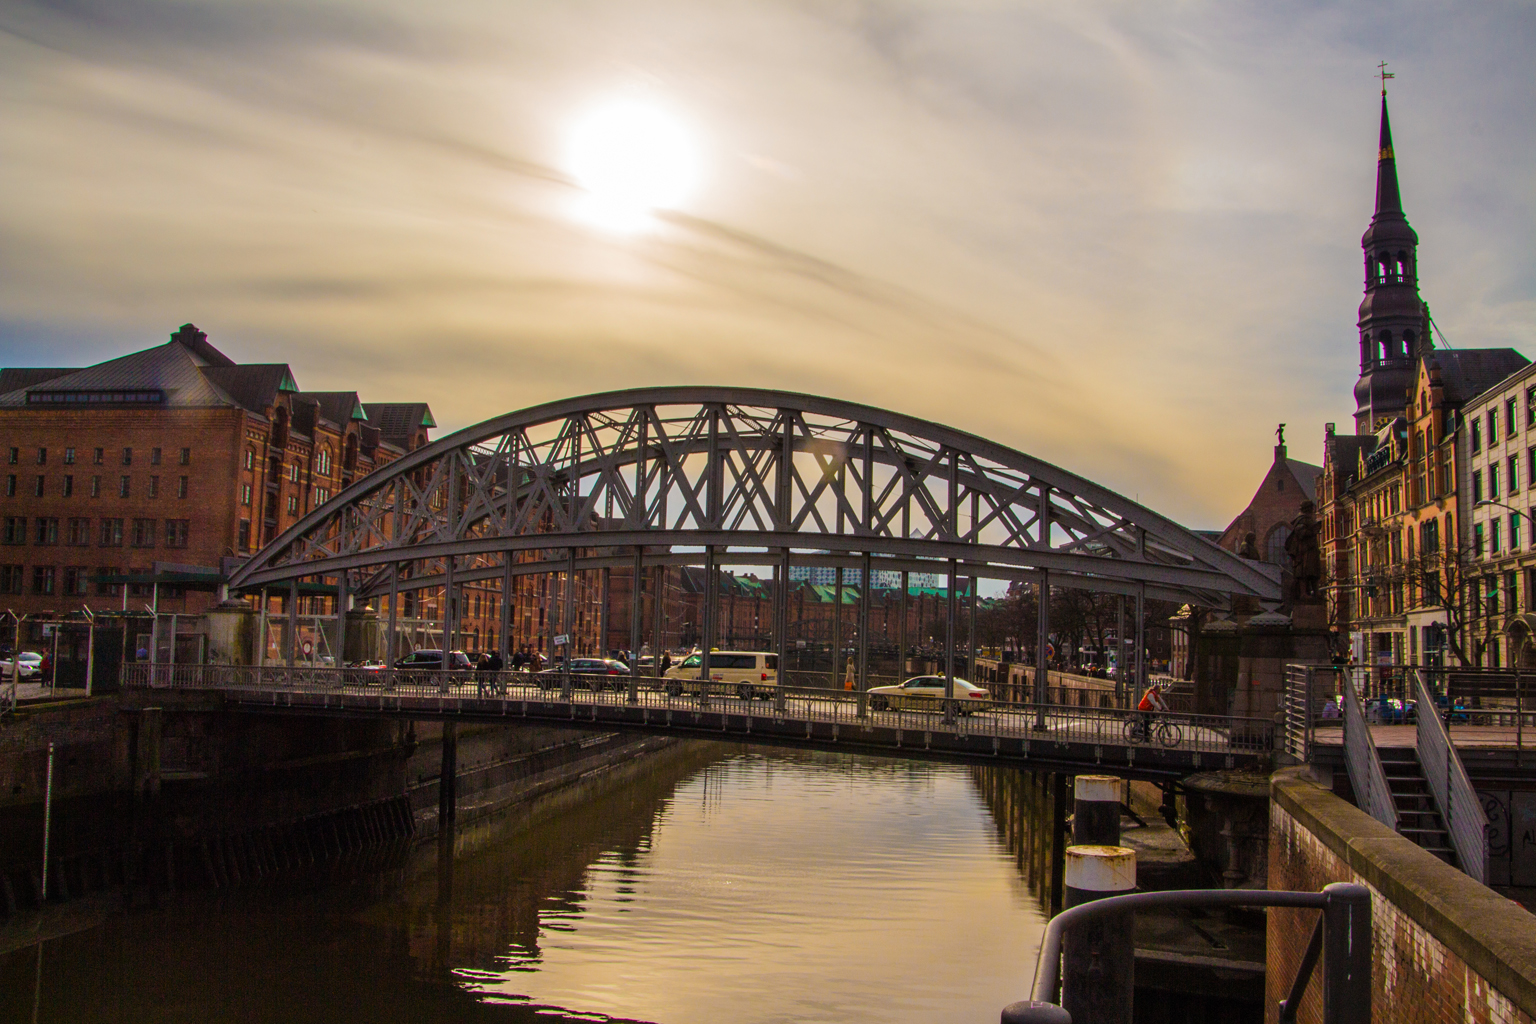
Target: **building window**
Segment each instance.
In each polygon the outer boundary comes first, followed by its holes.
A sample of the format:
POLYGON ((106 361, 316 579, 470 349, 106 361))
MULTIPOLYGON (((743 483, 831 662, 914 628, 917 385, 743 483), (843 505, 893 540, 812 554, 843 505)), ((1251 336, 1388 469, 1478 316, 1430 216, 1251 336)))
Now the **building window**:
POLYGON ((90 541, 90 519, 75 517, 69 519, 66 537, 66 543, 71 546, 87 546, 90 541))
POLYGON ((157 466, 161 464, 162 454, 162 449, 158 447, 152 448, 150 460, 151 465, 157 466))
POLYGON ((289 465, 289 479, 291 483, 298 483, 300 479, 300 468, 297 462, 289 465))
POLYGON ((245 450, 244 461, 244 469, 249 470, 253 470, 254 466, 254 450, 249 448, 245 450))
POLYGON ((1517 431, 1517 399, 1511 398, 1506 401, 1505 410, 1506 432, 1507 436, 1514 436, 1517 431))
POLYGON ((15 595, 22 594, 24 585, 24 567, 20 565, 2 565, 0 569, 0 593, 15 595))
POLYGON ((11 447, 9 450, 9 456, 8 461, 10 465, 17 465, 19 462, 19 447, 11 447))
POLYGON ((330 497, 330 491, 325 488, 317 488, 315 491, 315 502, 317 506, 321 505, 328 501, 330 497))
POLYGON ((179 459, 179 465, 186 466, 190 465, 190 448, 186 447, 180 448, 179 459))
POLYGON ((243 519, 239 521, 238 530, 238 549, 242 551, 249 551, 251 547, 251 522, 247 519, 243 519))
POLYGON ((1499 615, 1499 593, 1497 576, 1489 576, 1486 581, 1486 593, 1485 610, 1488 617, 1493 618, 1499 615))
POLYGON ((73 491, 73 475, 65 475, 63 478, 62 496, 66 498, 72 497, 73 491))
POLYGON ((35 522, 35 544, 40 545, 54 545, 58 543, 59 521, 57 517, 38 517, 35 522))
POLYGON ((297 515, 299 506, 297 495, 290 495, 287 504, 287 510, 289 515, 297 515))
POLYGON ((158 497, 159 479, 159 475, 151 475, 149 478, 147 497, 152 499, 158 497))
POLYGON ((37 475, 35 479, 34 496, 40 498, 45 495, 45 485, 46 477, 43 475, 37 475))
POLYGON ((177 497, 184 500, 188 494, 188 488, 189 478, 186 476, 180 476, 178 479, 177 492, 177 497))
POLYGON ((1518 490, 1518 467, 1519 463, 1518 456, 1513 455, 1508 457, 1507 462, 1507 481, 1506 479, 1508 493, 1513 494, 1518 490))
POLYGON ((131 477, 123 474, 120 478, 119 494, 120 498, 128 498, 131 494, 131 477))
POLYGON ((93 464, 98 465, 104 464, 104 448, 98 447, 94 449, 93 456, 93 464))
POLYGON ((1499 555, 1501 548, 1500 540, 1501 528, 1501 517, 1496 517, 1490 520, 1489 527, 1489 550, 1490 556, 1499 555))
MULTIPOLYGON (((5 491, 6 497, 15 497, 17 488, 17 478, 16 474, 8 474, 6 482, 6 489, 5 491)), ((1536 449, 1533 449, 1533 458, 1536 458, 1536 449)))
POLYGON ((1473 504, 1483 501, 1482 476, 1481 469, 1473 472, 1471 479, 1473 504))
POLYGON ((70 446, 64 449, 64 455, 63 460, 66 465, 71 465, 75 464, 76 458, 76 450, 70 446))
POLYGON ((246 507, 250 507, 252 503, 252 486, 249 484, 241 484, 241 504, 246 507))
POLYGON ((124 521, 120 518, 106 518, 101 521, 100 534, 100 546, 109 547, 119 547, 123 545, 124 521))
POLYGON ((1478 453, 1481 449, 1481 425, 1480 420, 1474 418, 1471 423, 1471 430, 1470 445, 1472 453, 1478 453))
POLYGON ((1484 544, 1484 527, 1482 523, 1475 523, 1473 533, 1473 546, 1474 556, 1479 558, 1483 556, 1484 544))
POLYGON ((1498 435, 1498 429, 1497 425, 1498 417, 1497 409, 1491 407, 1487 412, 1487 437, 1489 445, 1493 445, 1498 435))
POLYGON ((6 517, 4 521, 4 528, 3 533, 0 537, 5 544, 14 545, 26 544, 28 521, 26 517, 6 517))
POLYGON ((317 460, 318 466, 318 472, 323 476, 330 476, 332 459, 329 447, 327 446, 321 449, 317 460))
POLYGON ((101 476, 97 475, 93 475, 92 479, 90 496, 93 498, 99 497, 101 492, 101 476))
POLYGON ((69 566, 64 569, 64 594, 74 596, 81 596, 87 594, 88 571, 85 567, 75 566, 69 566))
POLYGON ((1497 500, 1500 496, 1499 468, 1496 462, 1488 466, 1488 490, 1490 500, 1497 500))
POLYGON ((119 592, 119 584, 108 582, 106 578, 120 575, 121 569, 115 566, 99 566, 97 570, 96 594, 103 596, 117 596, 119 592))
POLYGON ((165 520, 165 546, 169 548, 185 548, 188 542, 189 520, 165 520))
POLYGON ((45 447, 39 447, 37 450, 37 465, 46 465, 47 461, 47 453, 48 449, 45 447))
POLYGON ((40 595, 53 595, 55 588, 55 580, 56 568, 51 566, 35 566, 33 570, 33 593, 40 595))
POLYGON ((1512 514, 1509 518, 1509 545, 1511 552, 1518 551, 1521 542, 1520 533, 1520 516, 1512 514))
POLYGON ((134 518, 132 529, 132 546, 136 548, 154 548, 156 540, 156 534, 157 520, 144 518, 134 518))
POLYGON ((122 451, 122 465, 128 466, 132 464, 132 447, 125 447, 122 451))

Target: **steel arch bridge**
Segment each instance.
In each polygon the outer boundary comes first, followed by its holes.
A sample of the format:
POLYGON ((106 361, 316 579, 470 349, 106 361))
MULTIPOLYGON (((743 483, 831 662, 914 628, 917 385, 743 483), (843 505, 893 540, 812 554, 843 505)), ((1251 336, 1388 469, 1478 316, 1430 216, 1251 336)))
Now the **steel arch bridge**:
POLYGON ((558 401, 503 415, 441 438, 351 485, 279 536, 231 576, 230 590, 246 591, 329 577, 361 597, 532 573, 631 565, 630 548, 649 564, 703 561, 698 552, 712 553, 717 564, 763 564, 787 553, 793 563, 872 567, 1031 582, 1227 607, 1233 594, 1278 601, 1279 568, 1239 558, 1122 495, 1027 454, 942 425, 878 408, 804 394, 728 387, 668 387, 611 392, 558 401))

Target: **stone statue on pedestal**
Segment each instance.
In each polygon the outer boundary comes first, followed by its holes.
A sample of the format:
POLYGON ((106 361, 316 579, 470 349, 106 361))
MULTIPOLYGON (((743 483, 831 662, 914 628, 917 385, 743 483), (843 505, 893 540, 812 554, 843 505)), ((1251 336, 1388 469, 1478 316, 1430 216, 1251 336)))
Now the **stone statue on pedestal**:
POLYGON ((1318 586, 1321 574, 1321 562, 1319 540, 1319 525, 1315 515, 1315 504, 1310 501, 1303 501, 1299 514, 1290 523, 1290 533, 1285 545, 1290 564, 1292 583, 1290 598, 1296 603, 1316 603, 1319 599, 1318 586))

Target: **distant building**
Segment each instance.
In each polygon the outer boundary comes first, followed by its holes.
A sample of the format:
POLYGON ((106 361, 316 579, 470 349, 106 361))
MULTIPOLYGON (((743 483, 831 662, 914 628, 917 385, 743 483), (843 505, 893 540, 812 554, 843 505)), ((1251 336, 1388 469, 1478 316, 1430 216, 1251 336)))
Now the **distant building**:
MULTIPOLYGON (((804 582, 819 586, 836 586, 836 567, 826 566, 792 566, 789 571, 790 582, 804 582)), ((908 572, 908 588, 938 588, 944 586, 944 575, 939 573, 908 572)), ((874 587, 878 589, 898 589, 901 585, 901 572, 894 570, 872 570, 871 574, 874 587)), ((843 582, 845 586, 862 584, 862 569, 846 567, 843 571, 843 582)))
POLYGON ((1229 524, 1217 540, 1218 546, 1235 553, 1242 553, 1246 538, 1251 535, 1260 560, 1287 568, 1286 542, 1290 535, 1290 525, 1300 513, 1302 502, 1316 500, 1316 480, 1323 471, 1320 467, 1289 458, 1285 443, 1274 445, 1272 463, 1248 504, 1229 524))

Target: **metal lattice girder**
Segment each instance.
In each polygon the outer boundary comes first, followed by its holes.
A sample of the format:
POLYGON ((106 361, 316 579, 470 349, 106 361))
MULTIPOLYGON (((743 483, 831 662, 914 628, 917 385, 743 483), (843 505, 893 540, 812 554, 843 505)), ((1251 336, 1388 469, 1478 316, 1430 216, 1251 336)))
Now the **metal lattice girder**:
POLYGON ((452 557, 455 581, 498 576, 509 557, 516 572, 545 571, 571 547, 584 552, 580 566, 624 565, 624 553, 643 545, 647 562, 698 560, 674 548, 718 547, 724 563, 767 564, 776 550, 797 549, 799 562, 858 564, 853 553, 876 555, 879 568, 942 571, 943 559, 960 559, 966 576, 1027 580, 1043 568, 1055 585, 1124 593, 1144 584, 1149 595, 1221 608, 1233 594, 1279 599, 1279 567, 1242 560, 1119 494, 1023 453, 953 429, 889 411, 825 398, 757 389, 679 387, 631 390, 569 399, 507 414, 441 438, 356 482, 277 538, 232 575, 230 588, 248 590, 301 578, 356 573, 363 596, 385 587, 396 563, 418 563, 399 585, 426 587, 452 557))

